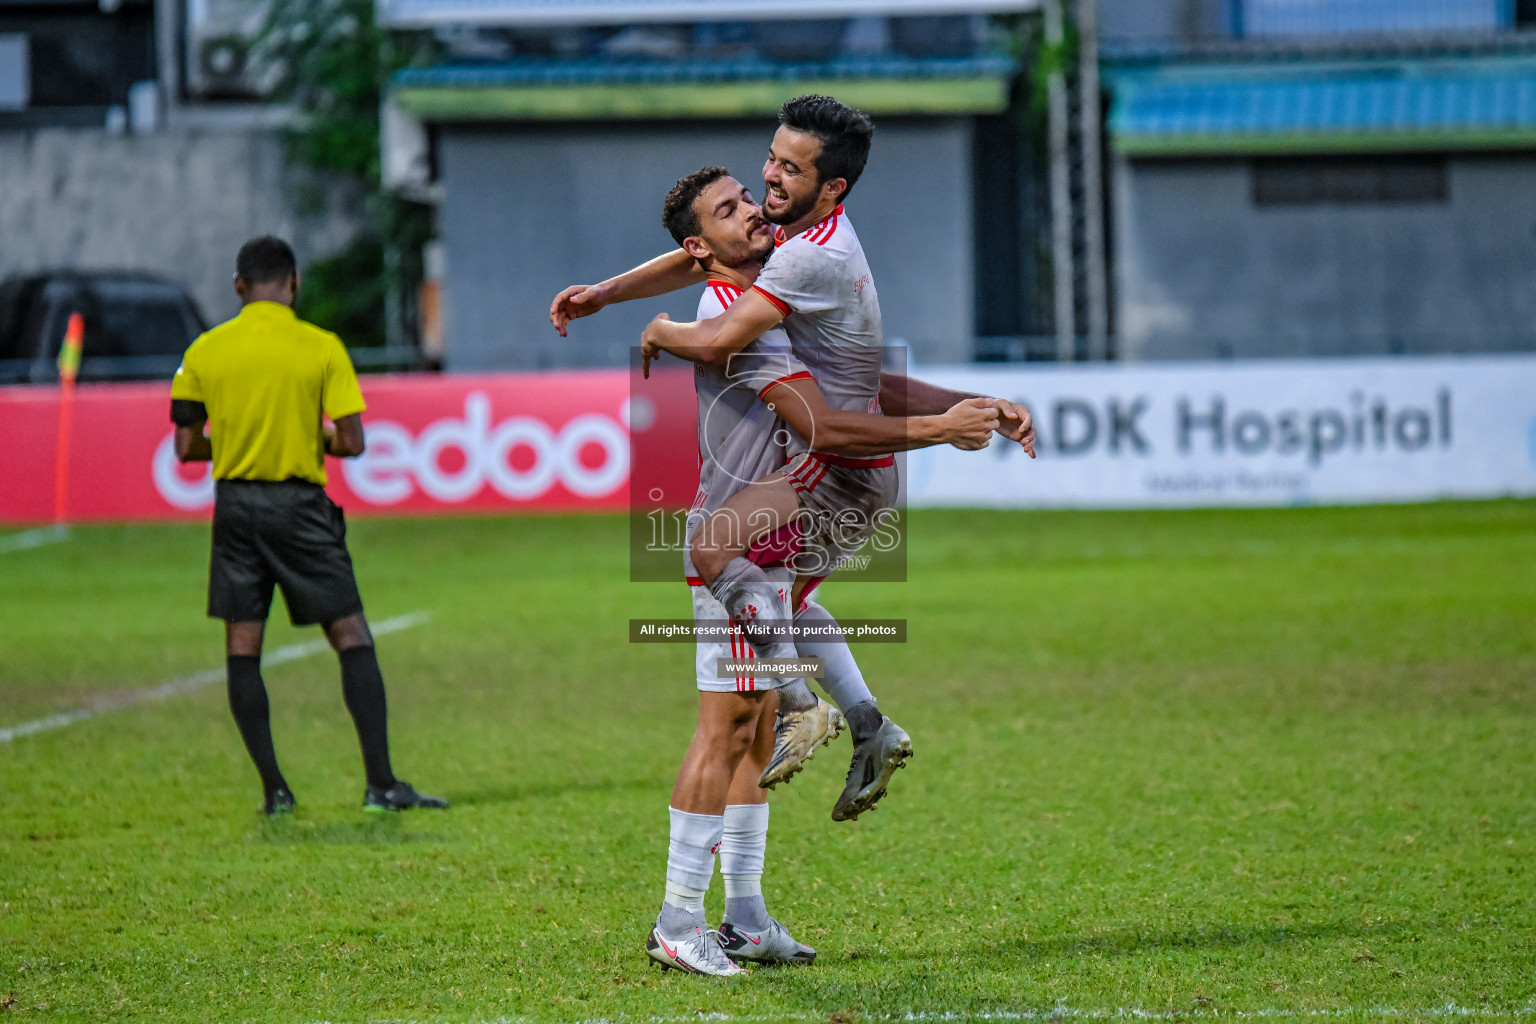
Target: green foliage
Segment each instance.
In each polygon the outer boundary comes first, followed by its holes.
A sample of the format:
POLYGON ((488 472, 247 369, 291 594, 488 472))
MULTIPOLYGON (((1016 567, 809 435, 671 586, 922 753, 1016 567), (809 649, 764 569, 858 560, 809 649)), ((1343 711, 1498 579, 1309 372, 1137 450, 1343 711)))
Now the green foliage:
POLYGON ((286 134, 290 158, 302 166, 355 179, 366 191, 369 228, 343 252, 307 264, 302 308, 314 322, 335 332, 352 345, 377 345, 386 342, 386 297, 391 291, 400 296, 408 320, 422 275, 420 247, 432 237, 433 209, 382 191, 380 183, 379 109, 390 74, 404 67, 431 60, 435 52, 429 33, 388 31, 376 25, 373 0, 272 0, 260 43, 283 70, 274 99, 292 105, 300 116, 286 134))
POLYGON ((337 334, 350 346, 381 346, 386 342, 385 308, 387 300, 384 249, 375 238, 363 237, 355 240, 339 253, 313 261, 306 267, 295 307, 300 317, 337 334))
POLYGON ((293 105, 300 115, 299 123, 288 132, 292 156, 308 167, 351 176, 376 187, 379 180, 379 105, 390 74, 430 55, 430 37, 419 33, 390 32, 376 25, 373 0, 272 0, 267 22, 261 36, 263 49, 278 61, 283 70, 275 98, 293 105))
MULTIPOLYGON (((350 538, 372 618, 430 610, 428 625, 380 638, 397 771, 455 808, 374 819, 362 813, 359 755, 330 653, 266 669, 277 749, 300 803, 292 820, 260 821, 258 786, 218 685, 0 745, 0 1012, 5 1021, 220 1021, 965 1020, 971 1015, 1192 1020, 1252 1014, 1299 1020, 1527 1020, 1536 997, 1536 632, 1536 502, 1496 502, 1377 508, 1105 513, 915 512, 908 584, 827 584, 824 601, 840 617, 906 617, 911 643, 854 647, 884 710, 912 732, 917 755, 878 812, 843 826, 828 820, 849 747, 841 740, 774 794, 765 891, 772 911, 822 954, 812 968, 757 971, 728 985, 654 971, 640 949, 662 895, 668 793, 697 714, 691 646, 626 644, 629 617, 688 615, 685 587, 626 582, 626 520, 615 516, 354 520, 350 538)), ((11 725, 222 665, 222 629, 203 617, 208 531, 198 526, 76 528, 69 543, 0 556, 0 724, 11 725)), ((276 608, 267 649, 305 639, 276 608)))

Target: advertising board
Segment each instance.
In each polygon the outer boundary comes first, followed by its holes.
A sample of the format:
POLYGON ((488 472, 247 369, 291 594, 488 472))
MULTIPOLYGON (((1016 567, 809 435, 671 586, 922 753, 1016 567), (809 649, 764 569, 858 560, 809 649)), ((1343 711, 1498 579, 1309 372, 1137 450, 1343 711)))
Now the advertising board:
POLYGON ((908 501, 913 506, 1078 507, 1341 504, 1536 494, 1536 355, 1441 358, 1391 358, 1241 362, 921 368, 914 375, 942 385, 1024 401, 1033 410, 1040 434, 1039 458, 1032 462, 1015 446, 996 443, 979 457, 945 448, 916 452, 909 459, 908 501))

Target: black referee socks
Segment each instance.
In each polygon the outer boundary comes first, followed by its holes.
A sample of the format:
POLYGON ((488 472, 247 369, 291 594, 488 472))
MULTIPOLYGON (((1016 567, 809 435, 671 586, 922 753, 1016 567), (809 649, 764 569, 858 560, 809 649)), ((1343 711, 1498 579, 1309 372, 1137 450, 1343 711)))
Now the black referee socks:
POLYGON ((387 724, 387 707, 384 686, 374 647, 370 645, 349 648, 339 652, 344 700, 353 718, 359 737, 368 785, 386 790, 396 783, 389 759, 387 724))
POLYGON ((260 656, 228 656, 227 662, 228 699, 232 713, 247 749, 260 774, 265 794, 269 797, 276 789, 288 787, 278 767, 270 729, 268 696, 260 673, 260 656))

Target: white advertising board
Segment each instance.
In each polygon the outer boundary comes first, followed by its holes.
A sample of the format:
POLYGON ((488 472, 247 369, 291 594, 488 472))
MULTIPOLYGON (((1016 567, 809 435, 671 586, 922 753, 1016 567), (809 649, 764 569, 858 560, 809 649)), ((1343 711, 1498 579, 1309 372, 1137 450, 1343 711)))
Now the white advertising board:
POLYGON ((1018 446, 995 440, 986 452, 968 453, 945 447, 910 453, 907 465, 908 503, 918 506, 1065 507, 1160 507, 1337 504, 1536 495, 1536 355, 1200 363, 919 367, 912 375, 944 386, 1026 401, 1039 427, 1039 458, 1031 462, 1018 446))
POLYGON ((749 20, 809 19, 872 15, 921 15, 1031 10, 1038 8, 1040 0, 377 0, 379 22, 399 27, 450 24, 475 24, 517 26, 749 20))

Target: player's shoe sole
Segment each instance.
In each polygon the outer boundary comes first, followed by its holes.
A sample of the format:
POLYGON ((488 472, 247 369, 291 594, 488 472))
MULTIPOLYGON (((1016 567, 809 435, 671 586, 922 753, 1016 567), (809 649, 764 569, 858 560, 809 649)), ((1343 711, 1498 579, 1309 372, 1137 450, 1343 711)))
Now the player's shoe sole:
POLYGON ((719 931, 720 944, 729 958, 739 963, 806 965, 813 963, 817 955, 816 950, 795 940, 784 926, 775 919, 770 919, 769 927, 761 932, 752 932, 738 928, 729 923, 723 923, 719 931))
POLYGON ((704 934, 699 937, 674 943, 662 936, 654 926, 649 934, 645 944, 646 953, 663 971, 676 970, 682 973, 724 977, 742 974, 746 971, 725 955, 712 935, 704 934), (701 955, 711 952, 701 947, 694 949, 700 942, 710 943, 715 946, 712 955, 701 955))
POLYGON ((801 771, 819 748, 828 744, 846 728, 846 721, 835 707, 819 698, 817 707, 803 712, 781 713, 775 721, 776 740, 773 755, 760 776, 759 787, 772 790, 801 771))
POLYGON ((856 745, 844 790, 833 808, 831 818, 836 821, 856 820, 863 813, 875 809, 877 804, 886 794, 889 783, 896 770, 904 768, 914 753, 909 735, 887 717, 876 734, 861 744, 856 745))

